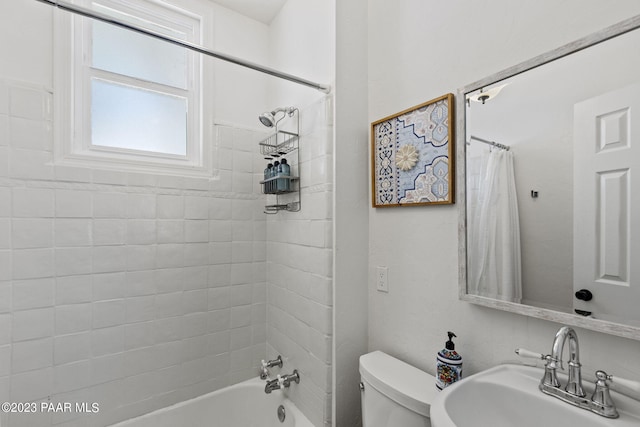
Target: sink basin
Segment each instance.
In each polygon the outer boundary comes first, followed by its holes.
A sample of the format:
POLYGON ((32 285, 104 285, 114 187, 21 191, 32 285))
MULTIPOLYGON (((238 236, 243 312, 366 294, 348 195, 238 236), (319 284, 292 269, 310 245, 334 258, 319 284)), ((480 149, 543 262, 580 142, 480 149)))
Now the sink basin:
MULTIPOLYGON (((612 390, 611 395, 620 415, 618 419, 610 419, 571 405, 541 392, 538 387, 544 371, 540 368, 509 364, 497 366, 464 379, 444 389, 433 401, 430 414, 433 427, 476 427, 480 426, 509 427, 569 426, 594 427, 607 426, 626 427, 640 427, 640 402, 612 390)), ((593 389, 592 382, 584 380, 584 387, 589 397, 593 389)), ((566 384, 566 377, 558 376, 562 385, 566 384)))

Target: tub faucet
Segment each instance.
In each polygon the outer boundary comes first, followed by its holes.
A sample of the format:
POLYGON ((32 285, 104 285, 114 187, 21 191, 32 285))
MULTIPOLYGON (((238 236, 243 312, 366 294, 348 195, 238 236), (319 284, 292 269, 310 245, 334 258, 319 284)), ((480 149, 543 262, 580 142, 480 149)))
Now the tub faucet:
POLYGON ((267 361, 263 360, 261 362, 260 375, 260 379, 264 380, 268 378, 269 373, 268 369, 276 366, 280 368, 282 368, 283 364, 283 360, 280 354, 276 359, 267 361))
MULTIPOLYGON (((265 386, 265 393, 270 394, 273 390, 277 390, 281 388, 281 386, 279 380, 281 378, 277 378, 272 380, 268 380, 265 386)), ((280 375, 277 376, 280 377, 280 375)))
POLYGON ((292 374, 280 376, 282 375, 278 375, 275 379, 267 381, 265 387, 265 393, 270 394, 274 390, 290 387, 292 381, 299 385, 300 380, 300 376, 297 370, 294 370, 292 374))

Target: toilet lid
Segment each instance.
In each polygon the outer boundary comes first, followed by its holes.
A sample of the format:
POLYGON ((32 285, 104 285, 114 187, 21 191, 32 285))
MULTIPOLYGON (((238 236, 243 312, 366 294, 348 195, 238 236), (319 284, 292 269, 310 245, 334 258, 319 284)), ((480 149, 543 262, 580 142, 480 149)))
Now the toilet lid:
POLYGON ((435 377, 423 371, 380 351, 374 352, 360 356, 360 372, 362 380, 368 383, 381 393, 403 406, 424 416, 429 416, 431 403, 436 395, 435 377))

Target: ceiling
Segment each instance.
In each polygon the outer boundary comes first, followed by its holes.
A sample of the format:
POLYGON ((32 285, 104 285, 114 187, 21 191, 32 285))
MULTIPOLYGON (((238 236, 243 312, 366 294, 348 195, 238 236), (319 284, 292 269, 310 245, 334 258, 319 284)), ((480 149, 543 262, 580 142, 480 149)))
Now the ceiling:
POLYGON ((253 19, 264 23, 268 25, 278 13, 287 0, 211 0, 216 3, 239 13, 253 19))

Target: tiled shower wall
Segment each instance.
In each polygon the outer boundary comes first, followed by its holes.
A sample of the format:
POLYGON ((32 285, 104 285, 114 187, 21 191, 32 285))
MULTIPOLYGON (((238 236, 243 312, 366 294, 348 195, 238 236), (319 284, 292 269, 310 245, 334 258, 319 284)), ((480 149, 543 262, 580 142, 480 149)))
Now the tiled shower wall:
POLYGON ((104 425, 134 416, 255 376, 257 362, 266 356, 266 224, 254 172, 258 132, 218 126, 216 155, 220 175, 214 180, 64 167, 53 164, 51 93, 41 87, 0 79, 0 401, 98 402, 100 411, 94 414, 30 414, 9 419, 11 427, 40 425, 83 426, 104 425))
POLYGON ((299 370, 302 376, 300 384, 294 385, 286 392, 308 418, 318 427, 331 425, 332 284, 332 174, 333 152, 332 97, 326 97, 301 111, 300 170, 302 192, 301 199, 301 211, 296 213, 282 212, 267 218, 267 272, 268 294, 267 325, 267 347, 269 358, 281 354, 284 359, 283 373, 290 373, 295 369, 299 370))

